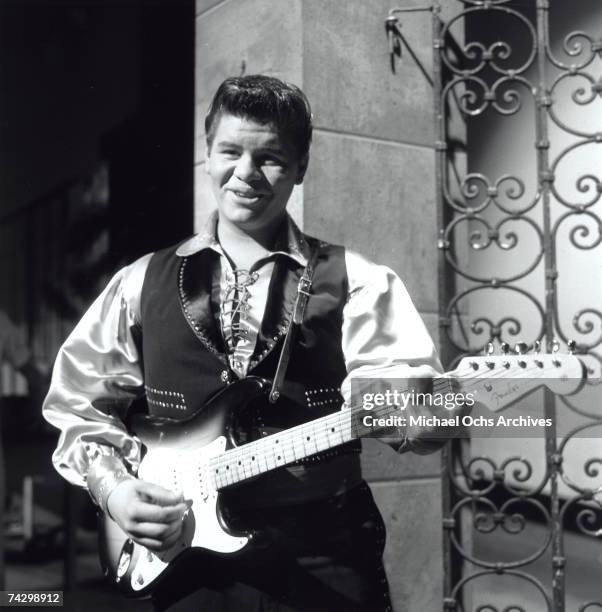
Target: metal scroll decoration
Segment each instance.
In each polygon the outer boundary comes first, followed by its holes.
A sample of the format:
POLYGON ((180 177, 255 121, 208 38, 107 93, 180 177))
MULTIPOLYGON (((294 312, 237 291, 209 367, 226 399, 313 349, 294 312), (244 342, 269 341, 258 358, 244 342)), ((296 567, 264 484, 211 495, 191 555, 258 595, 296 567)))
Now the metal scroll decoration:
MULTIPOLYGON (((584 392, 572 398, 558 398, 548 391, 540 400, 541 410, 564 427, 546 429, 545 438, 534 444, 527 440, 492 441, 485 445, 474 439, 446 448, 443 516, 445 568, 443 609, 488 612, 540 610, 590 612, 602 609, 599 586, 577 587, 567 542, 582 544, 583 551, 594 542, 602 544, 602 451, 597 443, 602 433, 602 354, 602 50, 602 16, 581 21, 599 32, 577 29, 556 35, 563 18, 553 19, 553 10, 566 3, 535 0, 531 3, 508 0, 433 0, 431 4, 393 8, 386 22, 392 64, 404 62, 403 47, 426 75, 419 53, 412 50, 403 25, 431 14, 433 38, 433 84, 441 291, 440 318, 443 360, 449 365, 462 356, 481 352, 489 343, 500 345, 525 340, 548 351, 573 339, 590 375, 584 392), (466 162, 459 163, 450 133, 453 116, 462 120, 466 136, 466 162)), ((592 562, 601 571, 602 545, 592 562)))

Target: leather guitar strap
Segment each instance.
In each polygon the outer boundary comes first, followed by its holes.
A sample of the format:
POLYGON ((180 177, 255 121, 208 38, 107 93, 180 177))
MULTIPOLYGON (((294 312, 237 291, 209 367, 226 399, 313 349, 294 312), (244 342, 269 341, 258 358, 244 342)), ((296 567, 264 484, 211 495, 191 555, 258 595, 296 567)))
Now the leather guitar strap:
POLYGON ((292 319, 287 331, 277 366, 272 386, 269 395, 269 399, 270 403, 275 403, 280 396, 280 390, 284 381, 294 340, 297 332, 303 320, 305 310, 310 294, 314 270, 315 261, 317 260, 320 245, 316 245, 309 258, 306 266, 299 280, 296 299, 294 306, 292 319))

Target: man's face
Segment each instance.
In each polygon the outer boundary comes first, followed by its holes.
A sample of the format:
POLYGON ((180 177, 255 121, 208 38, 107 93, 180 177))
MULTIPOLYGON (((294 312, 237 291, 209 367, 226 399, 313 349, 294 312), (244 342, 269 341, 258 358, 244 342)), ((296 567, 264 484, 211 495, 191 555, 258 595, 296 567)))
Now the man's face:
POLYGON ((298 160, 293 145, 284 141, 273 124, 261 124, 251 119, 226 114, 220 117, 211 147, 206 150, 206 170, 210 177, 221 220, 232 224, 250 234, 275 229, 282 218, 294 185, 302 182, 306 163, 298 160))

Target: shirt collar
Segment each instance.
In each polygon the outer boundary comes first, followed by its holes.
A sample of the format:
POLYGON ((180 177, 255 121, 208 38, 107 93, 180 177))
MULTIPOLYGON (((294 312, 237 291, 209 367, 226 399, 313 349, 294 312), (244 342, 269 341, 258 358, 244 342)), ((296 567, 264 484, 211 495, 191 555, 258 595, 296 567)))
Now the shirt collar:
MULTIPOLYGON (((309 245, 303 234, 287 212, 283 228, 276 241, 274 250, 270 251, 269 256, 280 254, 291 258, 303 266, 307 265, 309 254, 309 245)), ((208 219, 203 230, 180 245, 175 254, 181 257, 187 257, 206 249, 210 249, 222 252, 217 236, 218 212, 214 211, 208 219)))

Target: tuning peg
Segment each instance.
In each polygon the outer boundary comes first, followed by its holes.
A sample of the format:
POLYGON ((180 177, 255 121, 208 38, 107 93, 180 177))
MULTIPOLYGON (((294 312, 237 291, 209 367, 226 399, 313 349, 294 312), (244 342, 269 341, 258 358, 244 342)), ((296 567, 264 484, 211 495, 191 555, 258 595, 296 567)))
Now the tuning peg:
MULTIPOLYGON (((520 343, 516 343, 514 348, 515 352, 519 355, 523 355, 527 352, 529 347, 528 347, 527 343, 523 342, 518 342, 520 343)), ((523 368, 523 369, 527 367, 527 363, 523 360, 519 359, 517 363, 518 363, 519 367, 523 368)))
MULTIPOLYGON (((495 350, 493 342, 490 341, 485 345, 484 350, 485 355, 489 356, 493 355, 495 350)), ((492 369, 495 367, 495 363, 490 360, 486 360, 485 362, 486 366, 490 369, 492 369)))
POLYGON ((541 351, 541 341, 539 340, 535 340, 533 350, 534 354, 539 354, 541 351))
MULTIPOLYGON (((506 342, 501 342, 500 347, 501 353, 504 355, 508 355, 510 351, 510 347, 508 343, 506 342)), ((502 366, 507 369, 509 369, 511 364, 508 360, 504 360, 503 362, 502 360, 502 366)))
POLYGON ((577 348, 577 344, 575 340, 569 340, 567 343, 568 351, 570 355, 575 354, 577 348))
POLYGON ((559 344, 558 340, 554 340, 552 344, 552 353, 558 353, 560 348, 560 344, 559 344))
POLYGON ((518 342, 520 343, 516 343, 514 348, 515 352, 519 355, 523 355, 524 354, 528 351, 528 347, 527 343, 523 342, 518 342))

